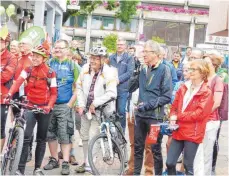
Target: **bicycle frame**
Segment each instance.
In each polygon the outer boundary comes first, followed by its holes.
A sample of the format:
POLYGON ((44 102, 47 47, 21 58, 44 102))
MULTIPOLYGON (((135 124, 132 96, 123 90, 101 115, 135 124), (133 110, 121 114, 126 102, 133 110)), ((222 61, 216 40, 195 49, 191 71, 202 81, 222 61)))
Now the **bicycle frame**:
POLYGON ((10 153, 8 152, 10 152, 12 147, 13 147, 12 142, 14 138, 13 136, 15 132, 16 127, 19 127, 24 129, 25 127, 25 119, 24 121, 23 116, 25 109, 22 107, 20 110, 20 116, 16 117, 14 117, 13 124, 11 128, 9 130, 9 136, 8 138, 6 147, 4 155, 3 155, 5 159, 3 159, 2 163, 2 167, 3 169, 4 168, 3 170, 2 168, 2 175, 5 171, 5 168, 7 163, 9 159, 12 159, 8 157, 10 157, 10 153))
MULTIPOLYGON (((112 148, 113 149, 112 143, 110 130, 110 126, 109 122, 105 122, 104 116, 102 112, 101 111, 102 116, 101 114, 101 122, 100 129, 100 133, 106 133, 108 140, 109 149, 111 158, 112 158, 113 160, 114 156, 112 148)), ((100 143, 101 147, 103 156, 104 159, 105 157, 105 149, 103 140, 102 138, 100 143)))

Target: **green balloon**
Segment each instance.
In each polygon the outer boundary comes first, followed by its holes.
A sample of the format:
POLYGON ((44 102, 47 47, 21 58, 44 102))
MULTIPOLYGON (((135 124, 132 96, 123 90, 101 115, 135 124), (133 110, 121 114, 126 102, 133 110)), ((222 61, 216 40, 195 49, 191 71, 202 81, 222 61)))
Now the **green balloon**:
POLYGON ((12 4, 11 3, 8 7, 12 13, 13 12, 15 11, 15 6, 12 4))
POLYGON ((9 6, 6 10, 6 15, 7 13, 8 17, 11 17, 14 13, 15 12, 11 9, 9 9, 9 6))
POLYGON ((0 15, 4 14, 5 12, 5 8, 2 6, 0 6, 0 15))

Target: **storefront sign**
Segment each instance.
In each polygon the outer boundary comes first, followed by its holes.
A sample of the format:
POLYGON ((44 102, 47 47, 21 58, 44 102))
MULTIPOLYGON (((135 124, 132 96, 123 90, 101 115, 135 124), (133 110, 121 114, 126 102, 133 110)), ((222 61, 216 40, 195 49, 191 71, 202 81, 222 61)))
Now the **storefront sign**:
POLYGON ((70 5, 67 6, 68 9, 76 10, 80 10, 80 6, 78 6, 79 2, 79 0, 70 0, 70 5))
POLYGON ((221 44, 225 45, 229 45, 229 37, 214 36, 209 35, 208 37, 207 35, 205 42, 208 43, 221 44))
POLYGON ((221 45, 207 44, 197 44, 197 48, 208 49, 213 49, 220 50, 229 51, 229 46, 227 45, 221 45))

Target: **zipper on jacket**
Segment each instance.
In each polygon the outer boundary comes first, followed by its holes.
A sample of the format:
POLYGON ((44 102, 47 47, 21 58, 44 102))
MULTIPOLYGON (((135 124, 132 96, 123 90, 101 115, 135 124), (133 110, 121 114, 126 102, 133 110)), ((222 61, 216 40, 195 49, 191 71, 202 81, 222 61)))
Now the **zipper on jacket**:
POLYGON ((197 121, 195 124, 195 137, 197 134, 197 121))

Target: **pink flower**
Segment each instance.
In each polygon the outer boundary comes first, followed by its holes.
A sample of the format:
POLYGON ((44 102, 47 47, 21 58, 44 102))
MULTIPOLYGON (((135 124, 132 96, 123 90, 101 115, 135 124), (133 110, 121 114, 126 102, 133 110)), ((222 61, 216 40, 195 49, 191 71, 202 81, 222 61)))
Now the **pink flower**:
POLYGON ((167 6, 166 8, 165 6, 164 11, 169 12, 169 8, 167 6))
POLYGON ((153 10, 153 6, 149 5, 148 8, 148 10, 152 11, 153 10))

